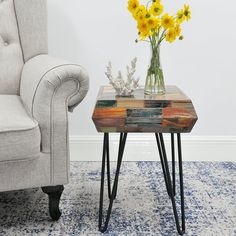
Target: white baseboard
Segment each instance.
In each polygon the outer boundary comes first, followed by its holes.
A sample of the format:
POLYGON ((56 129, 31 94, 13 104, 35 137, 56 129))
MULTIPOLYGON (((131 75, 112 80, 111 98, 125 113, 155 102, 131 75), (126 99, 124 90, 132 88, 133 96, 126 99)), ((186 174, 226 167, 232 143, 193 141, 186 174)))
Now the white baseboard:
MULTIPOLYGON (((183 161, 236 161, 236 136, 192 136, 187 134, 182 136, 183 161)), ((129 134, 127 140, 124 156, 124 161, 155 161, 159 160, 157 146, 154 136, 149 134, 129 134)), ((102 157, 102 150, 103 136, 99 134, 100 135, 92 135, 70 136, 70 147, 71 161, 101 161, 102 157)), ((117 153, 119 136, 114 134, 110 136, 110 146, 111 160, 115 161, 117 157, 117 153)), ((170 140, 169 135, 165 136, 167 153, 170 154, 170 140)))

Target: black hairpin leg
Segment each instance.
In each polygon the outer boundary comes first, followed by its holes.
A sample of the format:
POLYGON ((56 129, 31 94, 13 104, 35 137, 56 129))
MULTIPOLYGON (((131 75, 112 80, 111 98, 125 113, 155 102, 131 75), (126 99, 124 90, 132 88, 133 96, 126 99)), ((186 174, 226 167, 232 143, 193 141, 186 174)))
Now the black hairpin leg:
POLYGON ((110 200, 111 196, 111 187, 110 172, 110 161, 109 146, 109 136, 110 135, 106 134, 106 150, 105 148, 106 153, 102 155, 106 155, 107 159, 107 178, 108 192, 108 196, 110 200))
POLYGON ((171 147, 172 163, 172 175, 173 187, 173 191, 175 197, 176 194, 176 186, 175 181, 176 183, 175 178, 175 146, 174 135, 175 134, 171 133, 171 147))
POLYGON ((172 184, 170 172, 169 170, 167 157, 165 147, 163 136, 160 132, 160 134, 155 133, 159 152, 163 171, 163 173, 168 194, 171 200, 176 224, 177 230, 180 235, 183 235, 185 232, 185 221, 184 200, 184 194, 183 179, 182 158, 181 141, 181 137, 179 133, 177 135, 178 150, 179 168, 180 187, 181 207, 181 211, 182 229, 181 229, 175 201, 175 156, 174 151, 175 153, 174 144, 174 134, 171 135, 172 157, 172 172, 173 184, 172 184))
POLYGON ((111 192, 110 178, 110 174, 109 155, 109 135, 108 133, 104 133, 103 152, 102 164, 101 179, 100 197, 99 218, 99 231, 104 233, 107 229, 110 218, 112 207, 117 194, 118 183, 120 171, 125 145, 127 137, 127 133, 121 133, 120 135, 120 139, 118 157, 116 172, 112 190, 111 192), (110 200, 108 209, 104 224, 103 223, 103 202, 104 190, 105 174, 105 170, 106 162, 107 160, 107 165, 108 191, 108 195, 110 200))

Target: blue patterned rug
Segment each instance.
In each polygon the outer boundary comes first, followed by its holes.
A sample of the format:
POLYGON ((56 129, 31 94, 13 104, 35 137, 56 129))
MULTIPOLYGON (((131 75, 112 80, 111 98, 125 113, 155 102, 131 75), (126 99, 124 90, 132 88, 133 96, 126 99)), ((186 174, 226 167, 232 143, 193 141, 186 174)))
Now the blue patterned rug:
MULTIPOLYGON (((39 189, 12 192, 8 193, 0 193, 0 235, 15 236, 22 235, 58 235, 62 236, 77 235, 102 235, 97 231, 98 223, 98 214, 100 179, 100 162, 71 162, 71 182, 65 188, 61 203, 61 208, 63 212, 61 219, 57 222, 52 222, 48 215, 47 196, 39 189)), ((124 235, 136 235, 140 236, 151 235, 163 235, 168 236, 177 235, 172 210, 171 204, 166 192, 160 164, 159 162, 124 162, 122 166, 117 199, 115 202, 108 230, 105 235, 123 236, 124 235)), ((207 236, 236 236, 236 163, 184 162, 184 170, 186 209, 186 235, 207 236)), ((113 171, 114 172, 115 163, 112 163, 113 171)))

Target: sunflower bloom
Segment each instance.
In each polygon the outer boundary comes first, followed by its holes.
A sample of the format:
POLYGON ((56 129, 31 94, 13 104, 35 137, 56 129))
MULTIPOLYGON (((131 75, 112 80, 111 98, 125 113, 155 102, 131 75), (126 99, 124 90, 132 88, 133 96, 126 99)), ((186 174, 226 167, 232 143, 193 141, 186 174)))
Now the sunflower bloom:
POLYGON ((181 24, 177 24, 175 27, 175 31, 176 37, 180 36, 180 35, 182 31, 180 25, 181 24))
POLYGON ((179 22, 179 24, 183 22, 185 19, 185 17, 184 10, 182 9, 178 11, 177 13, 176 20, 178 24, 179 22))
POLYGON ((149 33, 150 29, 148 22, 146 20, 142 20, 144 21, 138 22, 138 29, 140 33, 141 34, 147 35, 145 34, 149 33))
POLYGON ((154 16, 158 16, 162 14, 164 9, 163 5, 156 1, 156 2, 153 3, 149 10, 152 15, 154 16))
POLYGON ((166 30, 170 28, 173 28, 175 23, 174 17, 172 16, 167 15, 169 14, 165 14, 162 18, 162 23, 161 23, 164 29, 166 30))
POLYGON ((157 26, 160 26, 160 22, 159 24, 160 21, 157 21, 159 20, 153 17, 149 17, 147 20, 147 22, 150 28, 151 29, 155 30, 157 27, 160 28, 157 26))
POLYGON ((175 41, 176 37, 176 33, 175 28, 170 28, 166 34, 166 41, 171 43, 175 41))
POLYGON ((137 0, 129 0, 128 3, 128 10, 133 14, 136 12, 139 6, 139 1, 137 0))
POLYGON ((189 6, 185 4, 184 6, 184 10, 182 11, 184 11, 184 15, 187 21, 191 19, 191 14, 190 7, 189 6))
POLYGON ((136 11, 136 12, 133 13, 134 18, 138 21, 142 21, 146 18, 147 12, 146 8, 142 5, 138 7, 136 11))

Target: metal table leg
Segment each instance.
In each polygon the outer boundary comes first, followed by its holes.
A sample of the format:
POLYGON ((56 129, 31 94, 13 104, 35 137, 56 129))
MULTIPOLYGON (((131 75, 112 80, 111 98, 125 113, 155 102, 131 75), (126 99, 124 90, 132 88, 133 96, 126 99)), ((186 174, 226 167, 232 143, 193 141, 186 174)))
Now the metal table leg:
POLYGON ((159 152, 162 165, 163 173, 165 181, 168 194, 171 200, 176 224, 177 230, 180 235, 183 235, 185 232, 185 220, 184 199, 184 194, 183 177, 182 158, 181 141, 181 137, 179 133, 177 135, 178 150, 179 168, 180 187, 181 209, 181 213, 182 229, 180 226, 179 217, 177 211, 175 197, 175 162, 174 158, 175 153, 174 144, 174 135, 173 133, 171 138, 172 154, 172 180, 171 182, 171 177, 169 169, 167 157, 165 147, 163 136, 161 133, 157 134, 156 132, 156 139, 159 152), (173 185, 172 183, 173 180, 173 185))
MULTIPOLYGON (((99 232, 106 232, 109 223, 112 207, 117 194, 118 183, 121 165, 125 146, 127 137, 127 133, 121 133, 120 138, 118 156, 117 166, 113 186, 111 191, 110 175, 109 144, 109 133, 104 133, 102 166, 101 177, 100 204, 99 211, 99 232), (109 206, 105 218, 103 215, 103 203, 104 193, 105 173, 106 163, 107 165, 107 180, 108 188, 109 206)), ((172 166, 172 181, 171 178, 165 147, 163 136, 161 133, 156 133, 156 139, 160 157, 164 178, 166 186, 167 192, 171 200, 176 224, 177 230, 180 235, 183 235, 185 231, 185 223, 184 200, 183 173, 182 164, 181 136, 178 132, 177 136, 179 167, 180 189, 181 205, 181 213, 182 227, 180 227, 180 223, 176 206, 175 197, 175 190, 176 186, 175 181, 175 146, 174 134, 171 134, 171 138, 172 166)))
POLYGON ((112 189, 112 192, 111 189, 110 177, 109 150, 109 134, 104 132, 103 151, 102 165, 101 178, 100 201, 99 214, 99 231, 104 233, 107 229, 110 218, 112 207, 117 194, 118 183, 120 171, 125 145, 127 137, 127 133, 121 133, 120 136, 119 148, 117 165, 115 177, 112 189), (105 171, 106 161, 107 163, 107 175, 108 181, 107 179, 108 185, 108 195, 110 200, 109 201, 109 205, 105 219, 105 222, 103 222, 103 205, 104 189, 105 175, 105 171))

